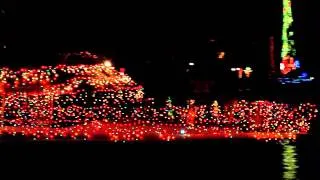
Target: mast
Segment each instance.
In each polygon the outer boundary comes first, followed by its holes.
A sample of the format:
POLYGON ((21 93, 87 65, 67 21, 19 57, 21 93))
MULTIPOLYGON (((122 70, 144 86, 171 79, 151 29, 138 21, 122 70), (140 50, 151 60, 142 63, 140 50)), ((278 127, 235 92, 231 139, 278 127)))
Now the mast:
POLYGON ((271 75, 275 73, 275 66, 274 51, 274 38, 272 35, 269 39, 269 54, 270 64, 270 68, 269 66, 270 70, 269 75, 271 75))

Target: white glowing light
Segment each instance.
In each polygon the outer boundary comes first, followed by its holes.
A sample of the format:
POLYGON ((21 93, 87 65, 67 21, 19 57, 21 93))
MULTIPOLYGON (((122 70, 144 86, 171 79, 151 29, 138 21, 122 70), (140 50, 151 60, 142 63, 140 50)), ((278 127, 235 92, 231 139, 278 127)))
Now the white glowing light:
POLYGON ((186 132, 184 129, 181 129, 180 132, 180 134, 184 135, 186 132))
POLYGON ((196 63, 190 62, 189 61, 189 66, 194 66, 195 64, 196 63))
POLYGON ((251 73, 253 70, 252 71, 251 67, 246 67, 244 71, 244 72, 247 78, 248 77, 249 78, 251 73))
POLYGON ((105 61, 104 62, 104 66, 109 67, 113 66, 112 65, 111 61, 107 60, 105 61))
POLYGON ((282 63, 280 63, 280 70, 284 70, 285 69, 285 65, 282 63))
POLYGON ((236 68, 231 68, 231 71, 236 71, 236 68))

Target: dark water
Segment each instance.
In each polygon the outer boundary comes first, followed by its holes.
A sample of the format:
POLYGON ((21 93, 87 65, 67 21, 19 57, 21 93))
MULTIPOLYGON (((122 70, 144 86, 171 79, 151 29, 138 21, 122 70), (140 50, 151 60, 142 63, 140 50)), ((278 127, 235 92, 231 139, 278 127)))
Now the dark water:
POLYGON ((14 163, 14 167, 30 168, 29 164, 35 164, 36 169, 54 170, 54 172, 59 172, 65 168, 64 172, 71 173, 71 169, 76 169, 75 175, 80 175, 79 169, 84 169, 86 173, 89 169, 96 173, 96 171, 108 176, 111 174, 116 174, 116 176, 145 177, 152 179, 147 173, 165 178, 168 177, 178 177, 178 179, 184 179, 188 177, 194 177, 197 179, 268 179, 272 180, 279 179, 308 179, 315 180, 319 179, 320 168, 319 153, 315 136, 310 135, 299 137, 296 143, 285 144, 270 142, 264 142, 246 139, 192 141, 166 142, 152 142, 117 144, 101 142, 74 142, 69 141, 53 142, 18 142, 2 143, 0 146, 0 151, 2 155, 1 162, 3 165, 7 162, 14 163))

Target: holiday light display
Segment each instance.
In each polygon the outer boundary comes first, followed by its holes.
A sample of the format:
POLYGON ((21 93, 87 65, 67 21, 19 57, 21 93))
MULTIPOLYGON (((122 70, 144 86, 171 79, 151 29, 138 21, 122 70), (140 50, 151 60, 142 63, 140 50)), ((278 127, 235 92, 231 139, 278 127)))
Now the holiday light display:
POLYGON ((244 73, 246 78, 250 78, 251 74, 253 71, 251 67, 246 67, 245 69, 241 68, 231 68, 231 71, 235 72, 236 70, 238 74, 238 78, 241 79, 243 78, 243 73, 244 73))
POLYGON ((87 121, 91 119, 97 119, 108 118, 109 121, 118 121, 123 118, 122 106, 128 111, 133 111, 132 107, 137 105, 143 97, 142 87, 138 85, 128 76, 115 70, 110 61, 105 61, 101 64, 72 66, 60 65, 56 67, 46 67, 44 66, 39 69, 22 69, 18 71, 14 71, 4 68, 1 70, 0 81, 2 106, 1 109, 1 115, 4 125, 20 126, 22 125, 35 126, 40 124, 45 125, 49 124, 55 127, 58 127, 68 121, 73 125, 82 121, 87 121))
POLYGON ((144 98, 143 88, 123 72, 117 72, 110 61, 101 60, 101 63, 86 65, 59 65, 55 67, 45 66, 38 69, 22 69, 15 71, 6 68, 0 69, 0 97, 1 105, 0 134, 22 135, 36 139, 44 139, 67 138, 92 140, 96 136, 105 136, 107 140, 116 141, 127 141, 142 140, 150 136, 157 137, 161 140, 172 140, 182 138, 199 138, 244 137, 262 139, 281 139, 288 138, 293 139, 299 134, 307 133, 310 127, 310 120, 316 117, 317 111, 315 105, 307 103, 298 106, 266 101, 259 101, 249 102, 244 100, 236 101, 221 108, 216 100, 211 106, 196 104, 196 100, 189 100, 186 106, 180 106, 174 105, 173 101, 169 96, 164 107, 155 107, 154 98, 144 98))
POLYGON ((281 56, 282 60, 280 64, 280 72, 284 75, 285 75, 295 70, 300 68, 300 62, 297 58, 296 60, 296 55, 295 42, 293 38, 294 34, 293 27, 293 22, 292 9, 291 0, 283 0, 283 17, 282 38, 282 43, 281 56))
POLYGON ((211 112, 214 117, 220 116, 219 115, 221 111, 220 107, 217 100, 214 100, 213 104, 210 106, 212 106, 211 110, 212 108, 211 112))
POLYGON ((248 79, 253 71, 251 67, 246 67, 244 70, 245 75, 248 79))
MULTIPOLYGON (((283 0, 283 13, 282 40, 281 57, 282 59, 280 63, 280 71, 283 77, 279 77, 278 80, 281 84, 295 84, 306 83, 310 82, 314 80, 314 77, 305 77, 293 75, 292 77, 291 72, 301 68, 301 65, 299 60, 297 59, 296 54, 295 44, 294 37, 293 24, 294 18, 293 20, 292 7, 291 0, 283 0)), ((273 53, 272 55, 273 47, 273 38, 271 41, 271 58, 273 58, 273 53)), ((273 60, 272 63, 273 65, 273 60)))
POLYGON ((312 82, 315 78, 311 76, 309 76, 306 72, 302 72, 301 75, 300 75, 296 77, 279 77, 278 80, 281 84, 298 84, 306 82, 312 82))
POLYGON ((292 27, 293 21, 292 8, 291 4, 291 0, 283 0, 283 15, 282 34, 282 45, 281 56, 282 58, 290 54, 293 56, 296 56, 296 51, 294 47, 294 41, 292 38, 294 34, 292 27))
POLYGON ((283 0, 283 17, 282 38, 282 45, 281 56, 282 60, 280 64, 280 70, 283 75, 285 75, 292 71, 297 69, 300 68, 300 63, 297 59, 295 61, 296 53, 295 45, 293 37, 294 34, 292 25, 293 23, 292 9, 291 4, 291 0, 283 0), (296 65, 299 64, 298 66, 296 65))
POLYGON ((281 64, 280 62, 280 67, 281 73, 285 75, 286 74, 287 74, 292 71, 297 69, 300 66, 296 66, 296 64, 299 64, 298 61, 294 61, 294 58, 288 55, 284 57, 283 58, 281 64))

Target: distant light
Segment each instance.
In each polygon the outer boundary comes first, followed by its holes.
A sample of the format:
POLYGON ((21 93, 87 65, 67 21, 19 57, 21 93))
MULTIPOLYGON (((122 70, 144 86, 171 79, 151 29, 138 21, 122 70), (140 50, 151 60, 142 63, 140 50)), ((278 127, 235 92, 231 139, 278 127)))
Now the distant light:
POLYGON ((180 132, 180 134, 184 135, 186 132, 184 129, 181 129, 180 132))
MULTIPOLYGON (((241 68, 239 68, 238 73, 238 78, 241 79, 243 74, 243 69, 241 68)), ((237 69, 238 69, 238 68, 237 67, 237 69)))
POLYGON ((310 80, 314 80, 315 78, 314 77, 310 77, 310 80))
POLYGON ((6 49, 8 47, 5 45, 3 45, 3 48, 6 49))
POLYGON ((219 52, 218 57, 218 59, 224 59, 225 53, 226 52, 221 51, 223 52, 219 52))
POLYGON ((241 70, 239 69, 241 68, 236 68, 237 71, 241 70))
POLYGON ((196 63, 190 62, 189 61, 189 66, 194 66, 195 64, 196 63))
POLYGON ((296 68, 298 68, 296 69, 300 68, 300 61, 298 60, 297 59, 294 63, 296 68))
POLYGON ((125 68, 120 68, 120 74, 123 75, 124 75, 125 71, 125 68))
POLYGON ((284 70, 285 68, 285 67, 284 63, 280 63, 280 70, 284 70))
POLYGON ((125 70, 125 68, 120 68, 120 72, 123 73, 125 73, 126 68, 125 70))
POLYGON ((231 71, 236 71, 236 68, 231 68, 231 71))
POLYGON ((191 105, 195 104, 195 100, 193 99, 192 98, 189 102, 190 106, 191 105))
POLYGON ((309 75, 305 72, 304 72, 300 75, 304 78, 305 78, 309 75))
POLYGON ((248 77, 249 78, 251 73, 253 70, 252 71, 251 67, 246 67, 244 71, 244 72, 247 78, 248 77))
POLYGON ((106 60, 105 62, 104 60, 104 66, 109 67, 113 66, 112 65, 112 64, 110 60, 106 60))

